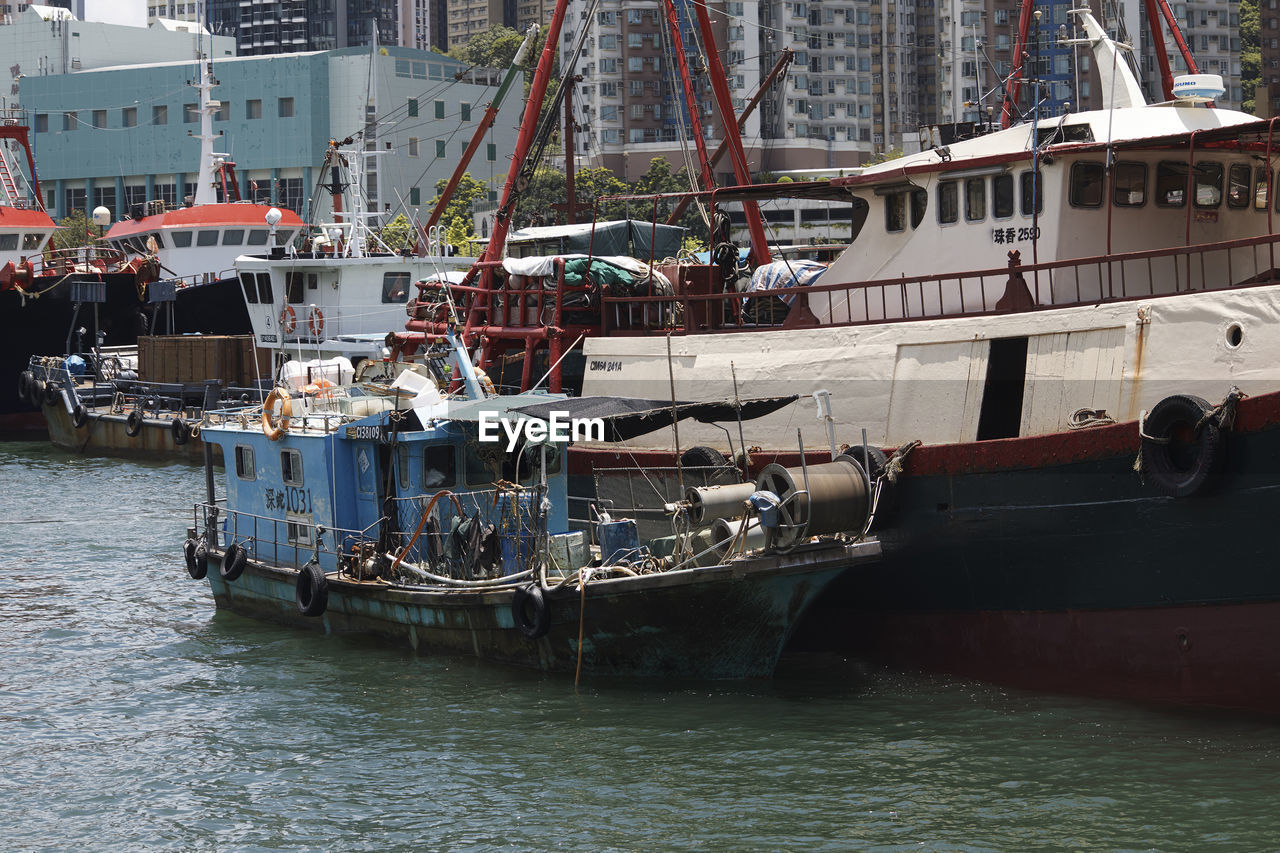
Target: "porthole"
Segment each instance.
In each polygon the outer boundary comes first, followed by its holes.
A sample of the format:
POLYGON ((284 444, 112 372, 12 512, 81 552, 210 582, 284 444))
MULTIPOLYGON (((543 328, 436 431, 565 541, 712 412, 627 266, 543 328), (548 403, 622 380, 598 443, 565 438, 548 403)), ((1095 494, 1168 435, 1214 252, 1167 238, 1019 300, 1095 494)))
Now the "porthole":
POLYGON ((1225 337, 1228 348, 1233 349, 1239 348, 1243 340, 1243 327, 1238 323, 1233 323, 1227 328, 1225 337))

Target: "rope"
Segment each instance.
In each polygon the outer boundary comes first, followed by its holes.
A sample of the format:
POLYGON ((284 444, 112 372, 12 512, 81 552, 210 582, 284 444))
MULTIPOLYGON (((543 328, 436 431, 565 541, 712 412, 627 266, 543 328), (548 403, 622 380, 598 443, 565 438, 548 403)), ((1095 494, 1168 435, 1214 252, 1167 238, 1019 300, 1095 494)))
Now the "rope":
POLYGON ((1232 386, 1221 403, 1205 414, 1195 426, 1195 431, 1198 432, 1210 420, 1216 420, 1220 429, 1231 429, 1234 425, 1237 413, 1239 401, 1247 395, 1236 386, 1232 386))
POLYGON ((582 660, 585 614, 585 595, 586 587, 591 575, 591 568, 583 568, 579 570, 580 586, 580 603, 577 656, 577 661, 575 671, 575 688, 579 685, 582 660))
POLYGON ((1080 408, 1070 414, 1067 426, 1072 430, 1083 429, 1097 426, 1115 424, 1116 420, 1108 414, 1105 409, 1080 408))
POLYGON ((919 440, 914 440, 898 448, 886 463, 883 476, 892 484, 896 484, 898 479, 902 472, 905 461, 911 451, 923 443, 919 440))

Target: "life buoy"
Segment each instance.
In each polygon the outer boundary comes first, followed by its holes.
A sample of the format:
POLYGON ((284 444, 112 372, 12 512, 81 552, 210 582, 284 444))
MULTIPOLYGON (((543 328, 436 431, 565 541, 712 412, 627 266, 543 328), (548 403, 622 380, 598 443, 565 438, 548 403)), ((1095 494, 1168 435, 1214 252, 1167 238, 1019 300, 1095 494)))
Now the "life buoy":
POLYGON ((295 599, 299 612, 305 617, 317 617, 322 615, 327 607, 328 583, 327 578, 322 569, 316 563, 308 563, 302 567, 297 578, 295 599))
POLYGON ((323 334, 325 322, 324 314, 319 308, 314 306, 309 310, 308 321, 308 327, 313 337, 319 337, 323 334))
POLYGON ((188 424, 182 417, 178 416, 173 418, 171 422, 171 432, 175 444, 179 446, 185 445, 191 436, 191 430, 188 424))
POLYGON ((82 404, 77 404, 72 413, 72 418, 73 424, 77 429, 82 428, 88 423, 89 415, 87 408, 82 404))
POLYGON ((535 582, 514 590, 512 601, 512 612, 513 620, 523 635, 530 639, 537 639, 548 633, 550 621, 547 603, 540 585, 535 582))
POLYGON ((281 311, 279 317, 279 322, 282 332, 289 335, 295 331, 297 324, 297 318, 296 313, 292 306, 286 305, 281 311))
POLYGON ((264 402, 262 412, 261 421, 264 434, 271 441, 278 441, 289 429, 292 413, 291 398, 287 390, 277 387, 272 390, 264 402), (274 417, 274 408, 278 402, 280 407, 280 414, 278 419, 274 417))
POLYGON ((136 437, 141 431, 143 424, 143 415, 140 409, 133 409, 126 418, 126 425, 125 429, 126 433, 129 437, 136 437))
POLYGON ((1140 432, 1142 467, 1144 473, 1165 493, 1174 497, 1185 497, 1199 490, 1213 471, 1221 455, 1223 441, 1220 427, 1215 418, 1206 416, 1213 412, 1213 406, 1201 398, 1190 395, 1174 395, 1159 401, 1142 422, 1140 432))
POLYGON ((243 546, 233 542, 225 551, 219 570, 221 578, 227 582, 233 582, 243 573, 247 560, 247 554, 243 546))
POLYGON ((186 567, 190 577, 195 580, 203 579, 207 574, 207 567, 208 561, 207 550, 203 542, 192 539, 187 539, 184 545, 184 554, 186 567))

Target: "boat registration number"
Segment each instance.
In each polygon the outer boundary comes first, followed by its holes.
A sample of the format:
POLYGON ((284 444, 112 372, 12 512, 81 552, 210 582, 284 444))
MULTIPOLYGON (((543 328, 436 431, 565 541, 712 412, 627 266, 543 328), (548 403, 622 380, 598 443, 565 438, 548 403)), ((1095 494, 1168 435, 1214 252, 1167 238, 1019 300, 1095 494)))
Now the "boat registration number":
POLYGON ((1040 239, 1042 229, 1038 227, 1021 227, 997 228, 992 230, 992 239, 994 244, 1011 244, 1028 240, 1040 239))
POLYGON ((589 362, 588 369, 592 372, 614 372, 621 371, 624 363, 620 360, 593 360, 589 362))
POLYGON ((385 440, 386 435, 382 425, 378 424, 371 425, 362 425, 350 426, 346 428, 346 437, 349 439, 362 440, 381 441, 385 440))
POLYGON ((267 511, 281 509, 294 513, 313 513, 312 496, 309 488, 287 486, 280 489, 267 488, 265 495, 265 504, 267 511))

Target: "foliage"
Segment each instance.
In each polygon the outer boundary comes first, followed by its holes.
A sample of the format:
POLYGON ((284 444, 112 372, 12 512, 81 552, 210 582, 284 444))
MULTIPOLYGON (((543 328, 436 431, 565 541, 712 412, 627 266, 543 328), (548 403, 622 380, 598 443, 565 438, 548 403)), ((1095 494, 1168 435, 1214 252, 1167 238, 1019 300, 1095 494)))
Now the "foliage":
POLYGON ((76 210, 58 222, 59 228, 54 234, 51 242, 54 249, 67 249, 84 247, 88 245, 98 237, 98 228, 90 224, 84 210, 76 210))
POLYGON ((887 162, 904 156, 904 152, 900 149, 895 148, 883 151, 878 153, 871 158, 868 165, 872 165, 887 162))
POLYGON ((399 214, 379 229, 379 238, 389 247, 396 250, 413 245, 412 227, 410 222, 404 214, 399 214))
POLYGON ((1255 92, 1261 81, 1260 34, 1260 17, 1258 0, 1240 0, 1240 21, 1242 110, 1256 115, 1255 92))
MULTIPOLYGON (((442 214, 439 221, 446 231, 446 240, 461 254, 471 254, 466 250, 475 234, 473 211, 473 201, 487 197, 487 187, 485 183, 472 177, 469 173, 464 173, 461 178, 442 214)), ((436 182, 436 195, 428 206, 433 210, 440 199, 448 183, 447 178, 436 182)))
POLYGON ((524 38, 523 34, 511 28, 499 25, 472 36, 463 44, 451 48, 446 55, 468 64, 483 67, 504 69, 509 67, 524 38))

